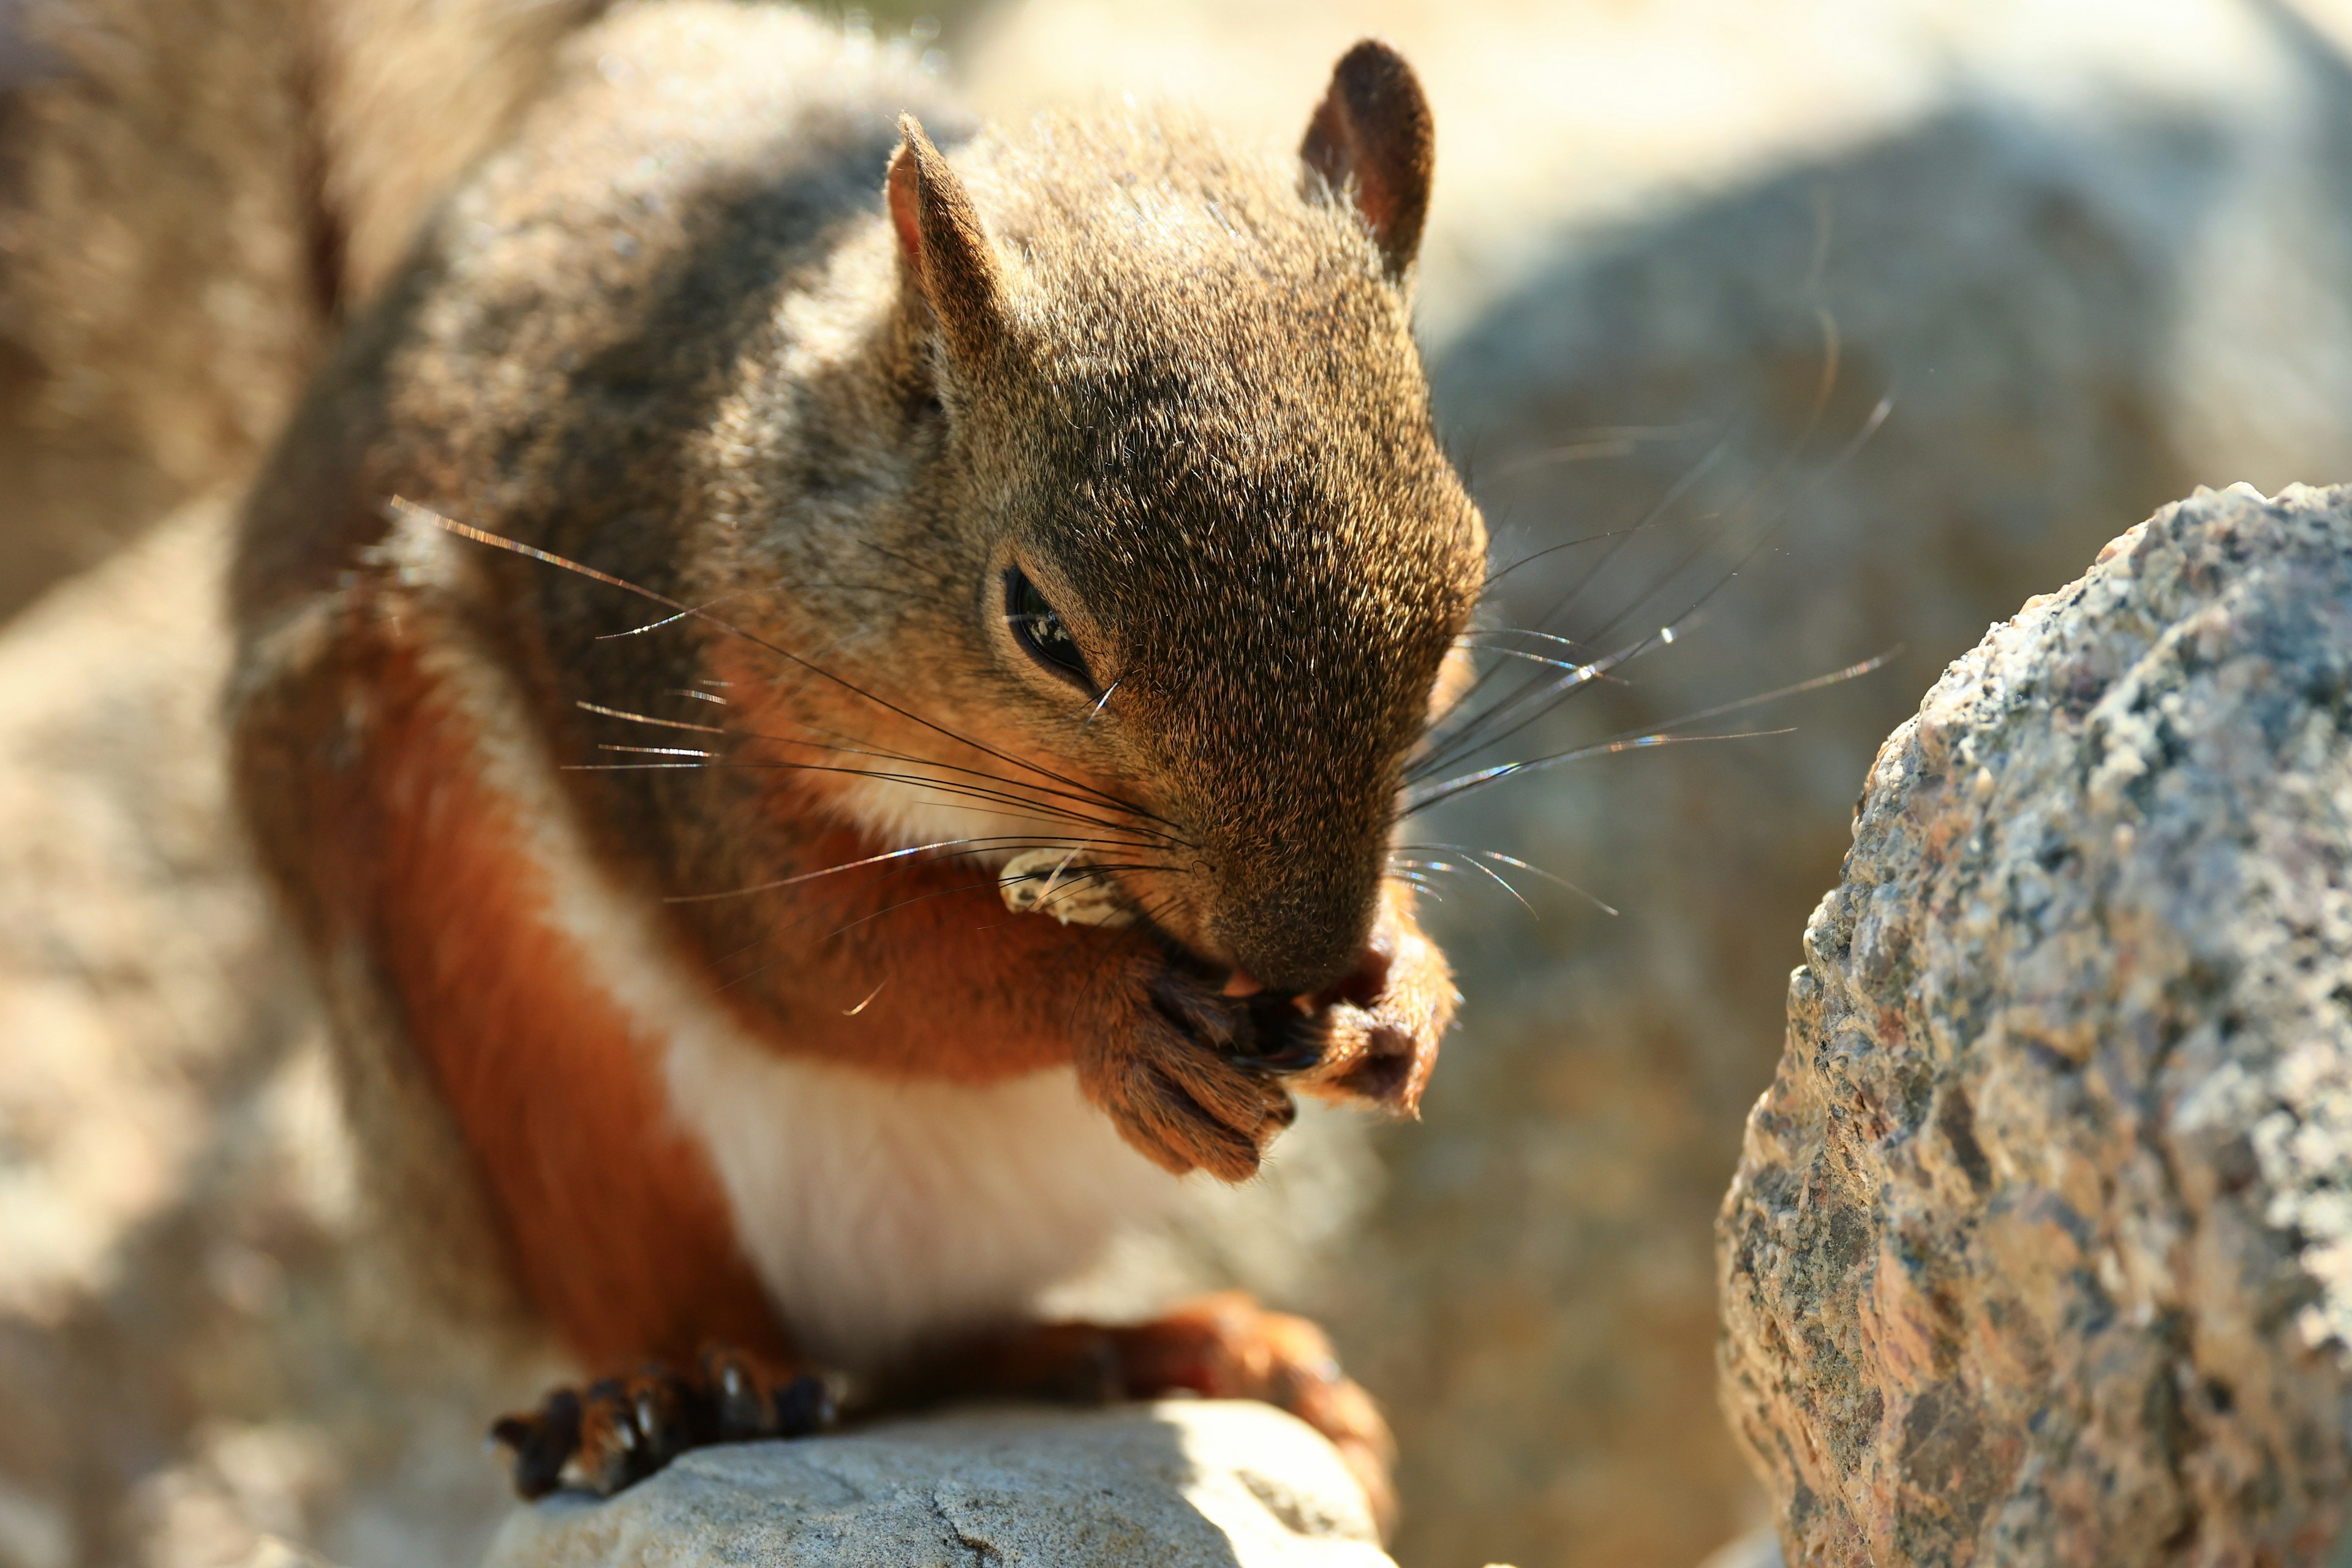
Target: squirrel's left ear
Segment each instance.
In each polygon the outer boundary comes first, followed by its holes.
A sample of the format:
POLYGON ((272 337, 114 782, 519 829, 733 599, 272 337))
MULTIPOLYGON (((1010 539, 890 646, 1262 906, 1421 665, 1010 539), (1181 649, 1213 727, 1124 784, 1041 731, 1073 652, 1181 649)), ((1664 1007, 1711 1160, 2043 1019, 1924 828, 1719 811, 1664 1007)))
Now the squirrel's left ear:
POLYGON ((912 115, 900 116, 902 143, 891 160, 886 180, 886 199, 906 279, 922 295, 955 357, 969 363, 984 356, 993 342, 1001 320, 1002 274, 990 241, 965 186, 912 115))
POLYGON ((1395 50, 1375 39, 1359 41, 1338 63, 1328 92, 1312 117, 1301 148, 1302 160, 1334 191, 1348 193, 1372 232, 1391 279, 1401 279, 1413 262, 1425 220, 1433 164, 1433 122, 1427 100, 1412 70, 1395 50))

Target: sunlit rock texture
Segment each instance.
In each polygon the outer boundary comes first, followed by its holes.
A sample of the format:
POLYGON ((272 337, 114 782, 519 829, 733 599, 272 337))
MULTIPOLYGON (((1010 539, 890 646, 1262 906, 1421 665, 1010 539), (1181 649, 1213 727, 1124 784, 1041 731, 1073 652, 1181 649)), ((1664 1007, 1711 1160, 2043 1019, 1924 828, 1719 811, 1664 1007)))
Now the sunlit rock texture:
POLYGON ((1750 1117, 1742 1163, 1720 1219, 1725 1401, 1771 1486, 1790 1562, 1915 1565, 2322 1563, 2338 1533, 2352 1459, 2352 489, 2288 490, 2271 502, 2242 487, 2171 505, 2109 546, 2081 581, 2034 600, 1953 666, 1877 755, 1841 882, 1815 911, 1790 994, 1788 1042, 1775 1080, 1750 1117))
POLYGON ((903 1568, 909 1564, 1029 1564, 1059 1568, 1395 1568, 1378 1545, 1362 1494, 1331 1446, 1300 1422, 1258 1404, 1189 1401, 1086 1413, 996 1409, 894 1425, 849 1435, 703 1450, 606 1503, 568 1493, 516 1513, 500 1531, 484 1568, 701 1568, 752 1563, 781 1568, 903 1568))

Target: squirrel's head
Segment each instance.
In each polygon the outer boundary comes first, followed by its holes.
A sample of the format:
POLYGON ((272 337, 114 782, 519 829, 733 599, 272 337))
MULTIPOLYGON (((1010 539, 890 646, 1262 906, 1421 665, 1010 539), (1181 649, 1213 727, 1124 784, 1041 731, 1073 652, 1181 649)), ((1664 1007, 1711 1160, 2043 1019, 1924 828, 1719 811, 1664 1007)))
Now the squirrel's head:
POLYGON ((1244 153, 1181 122, 1041 121, 1024 143, 981 148, 961 175, 909 120, 887 179, 913 400, 927 411, 925 526, 962 562, 974 605, 961 695, 985 703, 992 732, 1140 808, 1105 860, 1133 903, 1208 964, 1233 967, 1280 994, 1313 993, 1346 977, 1360 962, 1383 875, 1404 763, 1424 732, 1440 669, 1469 616, 1485 573, 1484 525, 1436 439, 1410 321, 1410 281, 1430 192, 1432 118, 1413 74, 1391 49, 1367 41, 1342 58, 1296 160, 1244 153))

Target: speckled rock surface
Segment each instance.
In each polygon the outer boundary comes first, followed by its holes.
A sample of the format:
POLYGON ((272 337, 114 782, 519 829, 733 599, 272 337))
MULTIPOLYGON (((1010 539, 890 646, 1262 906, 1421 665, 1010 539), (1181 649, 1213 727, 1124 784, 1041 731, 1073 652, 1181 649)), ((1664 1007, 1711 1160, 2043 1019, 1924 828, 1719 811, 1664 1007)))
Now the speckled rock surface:
POLYGON ((1755 1110, 1719 1228, 1725 1403, 1774 1491, 1789 1560, 1838 1564, 2321 1563, 2342 1519, 2352 1406, 2344 1359, 2352 1327, 2352 489, 2286 490, 2272 503, 2242 488, 2178 503, 2113 543, 2081 582, 2033 601, 1955 664, 1877 756, 1841 883, 1811 918, 1779 1075, 1755 1110))
POLYGON ((1363 1499, 1334 1449, 1297 1420, 1256 1403, 1183 1401, 1077 1414, 1019 1409, 968 1412, 844 1436, 700 1450, 609 1502, 569 1493, 515 1513, 499 1537, 485 1568, 681 1568, 754 1563, 777 1568, 928 1568, 930 1564, 1050 1565, 1066 1568, 1391 1568, 1377 1544, 1363 1499))

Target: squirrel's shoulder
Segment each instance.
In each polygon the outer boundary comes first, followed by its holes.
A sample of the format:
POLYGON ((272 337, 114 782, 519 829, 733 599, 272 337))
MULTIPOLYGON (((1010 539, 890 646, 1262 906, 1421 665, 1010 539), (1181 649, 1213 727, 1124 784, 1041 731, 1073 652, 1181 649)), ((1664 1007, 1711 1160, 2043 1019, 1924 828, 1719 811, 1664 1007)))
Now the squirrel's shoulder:
MULTIPOLYGON (((560 512, 593 530, 599 512, 656 513, 678 487, 675 460, 741 363, 776 351, 782 299, 820 291, 844 245, 866 240, 869 284, 888 281, 887 241, 877 218, 881 174, 898 138, 898 115, 911 109, 958 132, 968 124, 904 46, 880 46, 786 7, 679 1, 625 7, 581 31, 560 54, 545 88, 502 139, 428 212, 404 265, 352 322, 291 420, 248 499, 235 598, 239 620, 263 619, 325 589, 383 536, 383 500, 398 493, 551 547, 584 552, 585 539, 538 538, 540 521, 560 512), (553 504, 566 496, 595 499, 587 508, 553 504)), ((658 553, 626 564, 658 584, 672 563, 658 553)))

